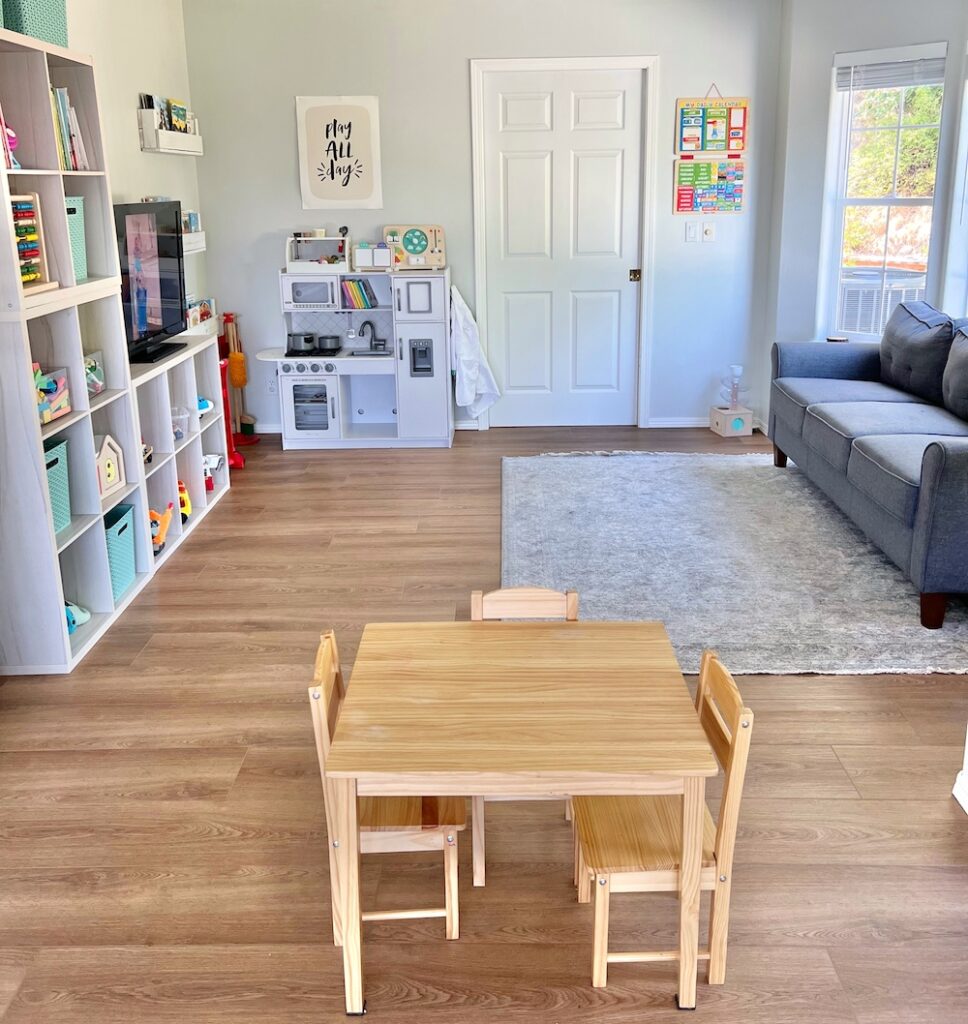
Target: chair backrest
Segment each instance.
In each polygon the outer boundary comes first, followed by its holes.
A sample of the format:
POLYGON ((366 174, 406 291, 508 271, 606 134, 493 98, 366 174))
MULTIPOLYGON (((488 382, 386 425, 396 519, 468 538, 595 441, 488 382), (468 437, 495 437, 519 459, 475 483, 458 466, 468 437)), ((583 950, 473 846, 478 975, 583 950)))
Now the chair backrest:
POLYGON ((738 820, 753 725, 753 713, 744 703, 734 680, 715 652, 707 650, 703 653, 696 699, 696 708, 703 728, 725 775, 722 799, 717 826, 715 852, 718 872, 730 875, 738 824, 738 820))
POLYGON ((573 590, 563 592, 545 588, 531 587, 515 587, 495 590, 490 592, 474 591, 471 595, 471 621, 510 619, 559 619, 575 622, 578 618, 578 592, 573 590))
POLYGON ((308 691, 321 774, 325 784, 325 763, 335 731, 339 713, 346 691, 340 664, 335 634, 331 630, 321 635, 314 668, 313 684, 308 691))

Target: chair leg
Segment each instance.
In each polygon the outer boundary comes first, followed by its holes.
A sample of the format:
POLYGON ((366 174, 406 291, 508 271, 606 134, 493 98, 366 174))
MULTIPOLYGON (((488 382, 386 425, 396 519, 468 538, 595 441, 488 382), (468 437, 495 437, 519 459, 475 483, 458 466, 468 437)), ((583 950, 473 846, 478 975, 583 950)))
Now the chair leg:
POLYGON ((731 879, 724 882, 718 881, 712 895, 709 924, 709 938, 710 956, 708 968, 708 984, 721 984, 725 983, 727 946, 731 889, 731 879))
POLYGON ((584 857, 583 851, 579 841, 578 846, 577 862, 578 862, 577 875, 578 903, 589 903, 591 900, 591 880, 587 864, 584 857))
POLYGON ((786 468, 788 461, 788 456, 778 447, 774 443, 773 448, 773 452, 774 466, 780 468, 786 468))
POLYGON ((485 885, 485 798, 481 796, 474 796, 472 802, 473 886, 480 887, 485 885))
POLYGON ((592 986, 598 988, 606 987, 607 975, 609 899, 609 875, 598 875, 595 879, 594 920, 592 973, 592 986))
POLYGON ((456 831, 445 833, 443 851, 444 857, 446 939, 455 940, 459 938, 459 896, 458 873, 458 835, 456 831))

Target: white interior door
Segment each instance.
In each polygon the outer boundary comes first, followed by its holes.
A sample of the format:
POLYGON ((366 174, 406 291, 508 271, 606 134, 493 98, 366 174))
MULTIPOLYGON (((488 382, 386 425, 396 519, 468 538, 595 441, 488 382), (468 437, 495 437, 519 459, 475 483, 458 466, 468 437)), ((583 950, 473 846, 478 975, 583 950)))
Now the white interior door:
POLYGON ((641 208, 642 70, 615 70, 485 71, 483 79, 483 122, 487 341, 489 358, 504 397, 489 412, 493 426, 605 424, 635 424, 639 285, 629 281, 629 270, 639 267, 641 208))

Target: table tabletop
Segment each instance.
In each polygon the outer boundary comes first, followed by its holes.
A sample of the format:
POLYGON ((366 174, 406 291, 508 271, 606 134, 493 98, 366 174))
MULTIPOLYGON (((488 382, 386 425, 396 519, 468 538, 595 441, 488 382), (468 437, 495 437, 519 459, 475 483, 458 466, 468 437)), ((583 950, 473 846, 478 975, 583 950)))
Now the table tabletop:
POLYGON ((369 624, 364 632, 326 766, 328 777, 357 780, 358 792, 409 795, 581 794, 683 792, 683 778, 714 776, 718 767, 698 719, 669 639, 661 622, 472 622, 369 624))

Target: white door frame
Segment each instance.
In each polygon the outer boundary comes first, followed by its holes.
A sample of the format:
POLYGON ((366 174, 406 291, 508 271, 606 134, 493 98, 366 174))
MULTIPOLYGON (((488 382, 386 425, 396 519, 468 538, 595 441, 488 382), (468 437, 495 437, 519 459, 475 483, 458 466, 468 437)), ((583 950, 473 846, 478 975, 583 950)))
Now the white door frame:
MULTIPOLYGON (((639 263, 642 273, 638 307, 637 393, 636 398, 637 424, 640 428, 648 426, 650 398, 652 320, 654 278, 653 272, 656 159, 657 152, 655 127, 658 123, 658 55, 629 56, 474 59, 470 60, 472 115, 472 161, 474 228, 474 271, 476 316, 483 350, 488 353, 487 312, 485 165, 484 160, 484 77, 487 72, 505 71, 604 70, 638 70, 642 72, 643 86, 641 140, 640 252, 639 263)), ((486 410, 478 419, 478 429, 489 429, 489 415, 486 410)))

